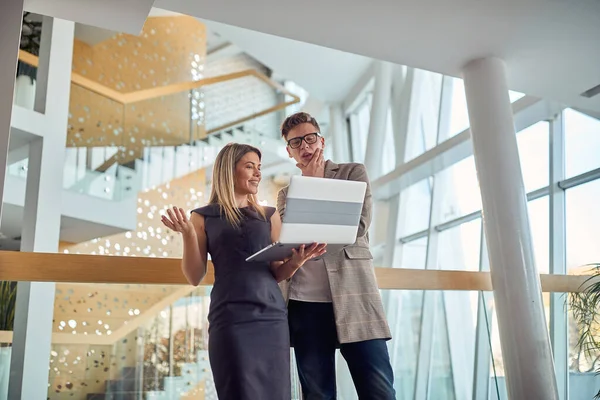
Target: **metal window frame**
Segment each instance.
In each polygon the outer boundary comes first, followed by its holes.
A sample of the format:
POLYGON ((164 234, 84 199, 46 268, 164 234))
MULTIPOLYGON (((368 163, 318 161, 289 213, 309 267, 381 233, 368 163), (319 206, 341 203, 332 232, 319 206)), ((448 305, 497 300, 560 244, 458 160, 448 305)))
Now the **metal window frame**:
MULTIPOLYGON (((600 171, 591 171, 565 182, 565 138, 563 114, 559 113, 550 123, 549 142, 549 234, 549 259, 550 263, 549 270, 551 274, 567 274, 566 255, 566 211, 565 190, 587 180, 600 177, 600 171)), ((567 305, 564 300, 564 294, 552 293, 550 297, 550 312, 549 331, 554 359, 557 384, 560 399, 565 400, 569 399, 569 345, 567 305)))
MULTIPOLYGON (((405 245, 427 237, 426 268, 435 268, 439 248, 437 239, 440 233, 482 217, 482 211, 478 210, 442 223, 435 216, 436 208, 440 206, 440 182, 437 174, 472 154, 469 131, 465 131, 447 140, 440 140, 440 132, 448 129, 439 124, 437 145, 420 156, 407 162, 396 162, 398 168, 374 183, 374 195, 388 203, 390 217, 383 252, 384 263, 393 267, 405 245), (402 206, 402 194, 407 187, 425 178, 430 178, 435 183, 431 184, 432 198, 429 213, 429 225, 427 229, 399 237, 399 222, 408 210, 402 206)), ((512 104, 515 111, 515 122, 518 132, 540 121, 549 121, 549 182, 546 186, 527 193, 528 202, 549 196, 550 240, 550 273, 557 274, 566 274, 566 227, 565 190, 600 179, 600 168, 566 179, 564 171, 565 161, 565 136, 563 118, 564 105, 528 96, 512 104)), ((489 373, 491 350, 488 336, 491 331, 491 319, 485 315, 493 295, 488 292, 480 292, 478 305, 472 399, 489 398, 492 380, 489 373)), ((561 399, 568 399, 569 374, 568 367, 568 319, 563 294, 551 294, 550 330, 561 399)), ((424 296, 421 313, 421 333, 417 374, 415 385, 415 398, 427 398, 433 348, 433 336, 423 334, 434 327, 435 319, 435 298, 424 296)), ((480 271, 487 271, 489 267, 486 254, 485 238, 482 232, 480 248, 480 271)), ((442 97, 438 110, 440 114, 450 114, 453 100, 442 97)), ((350 129, 350 141, 354 155, 361 142, 356 142, 360 133, 350 129)), ((410 118, 420 117, 423 110, 416 101, 409 111, 410 118)), ((347 123, 353 128, 357 128, 356 115, 349 114, 347 123)), ((442 87, 452 84, 452 78, 443 76, 442 87)), ((410 100, 419 94, 416 86, 415 93, 411 93, 410 100)), ((394 131, 397 138, 397 126, 394 131)))

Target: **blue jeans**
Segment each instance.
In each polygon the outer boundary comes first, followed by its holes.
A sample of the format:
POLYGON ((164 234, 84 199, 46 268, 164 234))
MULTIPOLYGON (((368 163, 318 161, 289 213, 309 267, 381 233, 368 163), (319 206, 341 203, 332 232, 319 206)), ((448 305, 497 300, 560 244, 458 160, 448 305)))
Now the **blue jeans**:
POLYGON ((347 363, 360 400, 395 400, 395 394, 393 386, 393 373, 385 339, 377 339, 351 343, 339 344, 337 335, 334 317, 333 305, 329 303, 315 303, 290 300, 288 306, 288 315, 291 339, 293 344, 304 400, 336 400, 336 390, 335 351, 338 346, 347 363))

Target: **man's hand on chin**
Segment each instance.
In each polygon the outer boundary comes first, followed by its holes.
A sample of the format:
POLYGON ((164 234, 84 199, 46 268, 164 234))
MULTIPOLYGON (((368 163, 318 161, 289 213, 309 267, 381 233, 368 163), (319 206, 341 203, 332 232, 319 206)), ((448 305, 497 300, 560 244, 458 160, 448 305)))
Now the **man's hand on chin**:
POLYGON ((322 149, 317 149, 313 155, 310 161, 306 165, 299 163, 295 165, 301 169, 303 176, 311 177, 315 177, 324 178, 324 169, 325 163, 322 149))

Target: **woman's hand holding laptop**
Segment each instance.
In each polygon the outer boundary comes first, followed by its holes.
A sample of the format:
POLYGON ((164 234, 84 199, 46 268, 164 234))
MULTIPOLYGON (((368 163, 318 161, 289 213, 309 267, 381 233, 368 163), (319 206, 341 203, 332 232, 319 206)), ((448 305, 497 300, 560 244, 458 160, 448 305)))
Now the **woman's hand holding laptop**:
POLYGON ((317 257, 319 257, 326 253, 326 248, 327 244, 314 243, 308 247, 302 245, 297 249, 292 249, 292 256, 288 261, 300 267, 306 262, 317 257))

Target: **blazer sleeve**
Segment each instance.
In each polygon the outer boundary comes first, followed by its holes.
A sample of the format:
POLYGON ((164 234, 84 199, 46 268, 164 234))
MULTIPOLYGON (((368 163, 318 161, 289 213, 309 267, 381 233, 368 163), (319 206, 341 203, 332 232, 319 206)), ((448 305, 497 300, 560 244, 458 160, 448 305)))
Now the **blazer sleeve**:
POLYGON ((349 172, 348 180, 365 182, 367 185, 362 211, 357 234, 357 237, 361 237, 367 234, 372 221, 372 197, 370 187, 370 183, 365 166, 362 164, 358 164, 349 172))
POLYGON ((284 214, 285 213, 286 197, 285 189, 281 189, 278 193, 277 200, 277 210, 279 213, 282 220, 283 220, 284 214))

